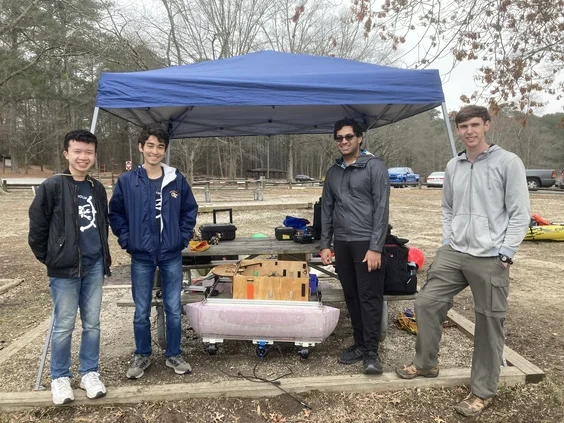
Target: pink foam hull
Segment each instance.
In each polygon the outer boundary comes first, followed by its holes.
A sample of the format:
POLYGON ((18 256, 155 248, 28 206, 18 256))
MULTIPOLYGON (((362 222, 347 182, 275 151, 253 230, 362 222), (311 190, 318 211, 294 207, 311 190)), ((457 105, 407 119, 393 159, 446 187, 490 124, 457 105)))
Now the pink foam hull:
POLYGON ((316 343, 324 341, 334 330, 339 318, 339 309, 312 303, 282 301, 239 300, 235 301, 210 299, 205 303, 200 302, 185 305, 185 310, 191 325, 195 332, 202 338, 250 340, 269 340, 283 342, 307 342, 316 343))

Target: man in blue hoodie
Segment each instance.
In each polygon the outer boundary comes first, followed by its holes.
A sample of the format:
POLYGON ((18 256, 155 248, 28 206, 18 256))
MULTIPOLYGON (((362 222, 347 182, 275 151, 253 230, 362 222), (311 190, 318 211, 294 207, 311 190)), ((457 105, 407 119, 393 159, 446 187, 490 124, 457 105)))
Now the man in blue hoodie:
POLYGON ((132 294, 135 305, 134 323, 135 355, 127 372, 127 377, 133 379, 142 377, 146 368, 150 365, 151 349, 150 316, 154 277, 157 266, 160 272, 166 323, 167 348, 165 352, 166 364, 178 374, 190 373, 191 368, 181 355, 181 324, 182 252, 192 238, 197 215, 198 207, 192 192, 184 176, 176 169, 161 163, 165 156, 169 143, 169 134, 156 123, 143 129, 139 138, 139 150, 143 155, 144 163, 133 171, 124 173, 119 178, 110 201, 110 225, 121 247, 131 255, 132 294))
POLYGON ((509 271, 512 260, 526 233, 530 219, 529 197, 524 165, 516 155, 486 141, 491 118, 486 108, 477 106, 466 106, 459 111, 455 119, 456 129, 467 149, 448 162, 445 172, 442 203, 442 221, 443 241, 429 270, 427 281, 420 290, 415 306, 418 328, 415 357, 412 363, 395 369, 401 378, 436 377, 439 371, 438 354, 442 326, 453 303, 453 297, 468 286, 472 289, 476 321, 471 377, 471 394, 455 407, 456 411, 465 416, 477 416, 490 404, 497 389, 504 344, 504 320, 508 309, 509 271))

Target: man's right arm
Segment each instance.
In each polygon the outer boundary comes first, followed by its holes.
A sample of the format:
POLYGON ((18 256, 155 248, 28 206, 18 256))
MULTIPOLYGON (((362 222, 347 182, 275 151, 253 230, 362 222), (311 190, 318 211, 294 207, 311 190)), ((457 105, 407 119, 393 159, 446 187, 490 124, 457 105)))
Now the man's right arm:
POLYGON ((446 245, 450 243, 452 236, 452 230, 453 200, 453 187, 450 166, 450 161, 446 168, 443 182, 441 210, 442 216, 442 228, 443 238, 442 245, 446 245))
POLYGON ((109 218, 112 231, 118 238, 118 242, 121 248, 127 250, 129 234, 129 226, 124 200, 122 185, 123 181, 121 176, 114 188, 114 190, 109 205, 109 218))
POLYGON ((35 196, 29 209, 29 226, 28 243, 34 255, 40 262, 45 264, 47 254, 50 223, 53 206, 53 202, 44 182, 37 188, 35 196))

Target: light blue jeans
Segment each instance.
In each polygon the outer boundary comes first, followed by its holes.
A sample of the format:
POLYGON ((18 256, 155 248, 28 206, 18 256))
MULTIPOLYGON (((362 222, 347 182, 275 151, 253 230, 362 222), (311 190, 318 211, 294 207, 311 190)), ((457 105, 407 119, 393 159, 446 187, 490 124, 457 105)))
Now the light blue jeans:
POLYGON ((51 343, 51 378, 70 377, 72 335, 75 325, 77 310, 80 309, 80 315, 82 323, 82 334, 79 355, 79 373, 83 374, 94 371, 98 371, 100 346, 100 315, 102 295, 102 288, 104 277, 104 268, 102 257, 83 277, 73 278, 50 278, 50 286, 54 307, 54 325, 51 343))
POLYGON ((158 265, 162 284, 163 301, 166 320, 166 331, 167 347, 165 353, 166 358, 181 354, 181 298, 183 274, 182 269, 182 257, 179 252, 178 257, 169 260, 161 261, 157 265, 152 261, 138 259, 132 256, 131 272, 132 284, 132 294, 135 305, 134 322, 134 334, 136 347, 135 354, 147 356, 152 355, 150 317, 154 277, 156 268, 158 265))

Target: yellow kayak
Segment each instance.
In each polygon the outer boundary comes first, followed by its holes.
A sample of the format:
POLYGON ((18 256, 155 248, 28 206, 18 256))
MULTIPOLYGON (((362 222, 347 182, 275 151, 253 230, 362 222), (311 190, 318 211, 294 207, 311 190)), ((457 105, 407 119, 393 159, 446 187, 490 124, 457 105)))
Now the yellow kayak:
POLYGON ((554 224, 550 225, 534 226, 530 226, 524 239, 526 241, 564 241, 564 224, 554 224))

